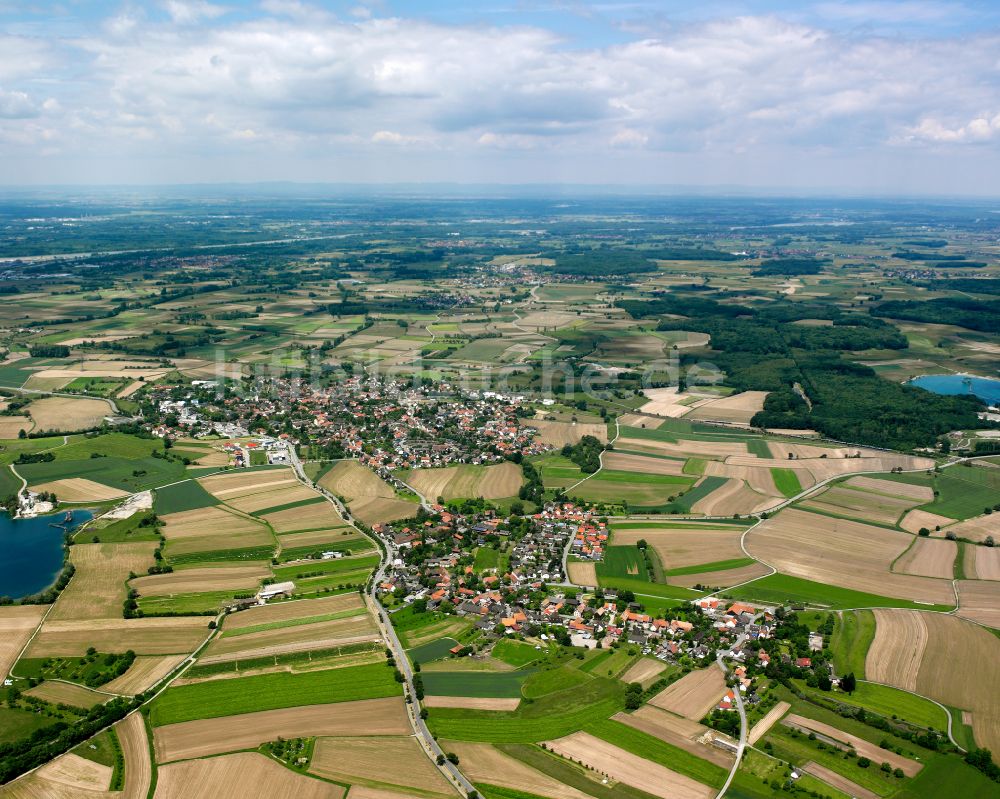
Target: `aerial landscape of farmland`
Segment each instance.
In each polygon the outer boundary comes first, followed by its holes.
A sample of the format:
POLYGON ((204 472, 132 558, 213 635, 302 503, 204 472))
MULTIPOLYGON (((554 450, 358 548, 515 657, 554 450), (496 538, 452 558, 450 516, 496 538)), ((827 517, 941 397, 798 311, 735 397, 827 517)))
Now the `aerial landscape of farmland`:
POLYGON ((1000 3, 995 0, 520 0, 490 4, 452 0, 0 0, 0 799, 1000 799, 1000 3))
MULTIPOLYGON (((62 257, 5 262, 1 376, 4 502, 0 665, 7 686, 0 712, 0 797, 279 795, 392 799, 480 795, 489 799, 616 797, 939 796, 945 784, 969 796, 999 795, 1000 713, 994 700, 1000 651, 1000 431, 993 397, 1000 248, 970 208, 939 230, 894 204, 580 199, 569 208, 542 200, 387 200, 377 216, 361 201, 255 199, 243 222, 289 232, 280 243, 212 247, 152 248, 118 223, 135 202, 112 198, 91 224, 109 251, 95 254, 78 229, 23 223, 48 213, 40 199, 4 213, 5 234, 62 257), (292 216, 336 226, 337 236, 296 240, 292 216), (911 382, 924 375, 954 376, 938 393, 911 382), (544 228, 527 238, 511 219, 528 213, 544 228), (394 229, 401 217, 435 221, 426 232, 394 229), (947 322, 939 309, 961 306, 981 313, 947 322)), ((208 219, 198 202, 167 210, 151 198, 139 205, 171 219, 208 219)))

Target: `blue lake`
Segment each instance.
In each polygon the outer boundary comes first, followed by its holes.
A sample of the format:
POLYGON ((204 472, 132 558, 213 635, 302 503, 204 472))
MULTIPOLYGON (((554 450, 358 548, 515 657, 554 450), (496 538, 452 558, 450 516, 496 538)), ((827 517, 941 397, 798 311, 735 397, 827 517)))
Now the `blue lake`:
MULTIPOLYGON (((63 549, 64 529, 50 525, 63 523, 64 514, 60 513, 28 519, 13 519, 4 512, 0 512, 0 596, 8 596, 16 599, 42 591, 52 584, 63 567, 63 549)), ((72 523, 67 527, 74 528, 91 518, 91 513, 74 509, 72 523)))
POLYGON ((1000 404, 1000 380, 977 377, 968 377, 960 375, 928 375, 915 378, 908 383, 938 394, 947 395, 974 394, 991 406, 1000 404))

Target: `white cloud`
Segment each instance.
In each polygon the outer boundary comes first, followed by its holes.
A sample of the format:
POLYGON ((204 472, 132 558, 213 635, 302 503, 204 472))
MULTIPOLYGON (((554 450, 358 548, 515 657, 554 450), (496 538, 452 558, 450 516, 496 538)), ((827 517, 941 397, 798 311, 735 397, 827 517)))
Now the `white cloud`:
POLYGON ((26 93, 18 91, 5 91, 0 87, 0 119, 27 119, 37 117, 40 112, 38 107, 26 93))
MULTIPOLYGON (((230 7, 199 0, 161 0, 169 21, 130 5, 80 39, 52 41, 0 34, 0 81, 8 95, 2 108, 19 110, 7 128, 28 124, 26 114, 40 112, 30 98, 46 96, 45 115, 56 120, 60 146, 80 151, 132 149, 138 159, 147 140, 149 155, 171 154, 179 159, 215 156, 238 142, 242 151, 265 153, 280 147, 307 163, 318 156, 346 155, 359 164, 390 156, 393 144, 403 154, 439 152, 487 160, 491 149, 564 160, 576 174, 613 149, 616 159, 663 159, 667 153, 740 154, 750 161, 756 152, 835 152, 868 160, 892 151, 949 144, 957 148, 997 139, 996 105, 1000 35, 994 33, 916 40, 847 34, 769 16, 723 18, 671 27, 656 36, 604 47, 579 48, 540 27, 459 26, 382 16, 338 18, 302 0, 262 0, 255 14, 226 14, 230 7)), ((933 15, 936 5, 911 2, 913 14, 933 15)), ((899 12, 900 3, 875 3, 883 17, 899 12)), ((830 2, 823 7, 830 18, 849 12, 830 2)), ((31 142, 8 129, 6 141, 31 142)))
POLYGON ((900 139, 907 142, 925 142, 945 144, 979 143, 989 141, 996 137, 1000 137, 1000 113, 991 117, 979 116, 962 125, 950 126, 937 119, 931 118, 922 119, 919 124, 910 129, 900 139))
POLYGON ((163 6, 174 22, 182 25, 186 25, 206 20, 214 19, 223 15, 228 11, 225 7, 212 4, 203 0, 165 0, 163 6))
POLYGON ((609 140, 610 146, 618 148, 630 148, 643 147, 647 145, 649 141, 649 136, 639 131, 631 129, 622 129, 614 134, 609 140))

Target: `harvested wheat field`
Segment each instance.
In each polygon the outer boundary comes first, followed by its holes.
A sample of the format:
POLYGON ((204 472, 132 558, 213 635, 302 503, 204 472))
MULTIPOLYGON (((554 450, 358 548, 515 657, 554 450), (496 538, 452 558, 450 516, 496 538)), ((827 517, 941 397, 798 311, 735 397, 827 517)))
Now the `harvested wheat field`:
POLYGON ((693 457, 711 459, 722 459, 741 456, 750 460, 746 444, 742 442, 699 441, 680 439, 676 442, 671 442, 629 437, 629 430, 623 429, 616 444, 617 448, 632 451, 643 452, 680 458, 693 457))
POLYGON ((887 749, 883 749, 877 745, 828 724, 795 714, 790 714, 783 719, 782 724, 807 732, 814 732, 850 746, 861 756, 866 757, 877 763, 888 762, 893 769, 900 768, 908 776, 915 776, 924 765, 912 759, 898 755, 887 749))
POLYGON ((605 468, 613 470, 634 472, 644 474, 654 474, 680 476, 684 474, 683 469, 685 461, 680 459, 674 460, 630 454, 616 451, 604 453, 602 461, 605 468))
POLYGON ((950 579, 954 576, 954 562, 958 552, 958 546, 956 542, 944 539, 933 539, 925 537, 917 537, 910 548, 895 562, 893 568, 895 572, 920 576, 950 579))
POLYGON ((731 525, 725 527, 708 525, 700 526, 693 523, 681 529, 657 528, 613 531, 613 541, 614 545, 633 545, 642 538, 657 552, 665 570, 675 569, 726 560, 747 557, 739 545, 744 529, 731 525))
POLYGON ((1000 629, 1000 582, 976 580, 961 580, 956 582, 960 603, 957 615, 996 629, 1000 629))
POLYGON ((442 468, 417 469, 409 472, 405 481, 418 492, 431 499, 442 497, 447 501, 455 499, 476 498, 494 499, 515 496, 522 484, 523 480, 520 467, 510 461, 485 467, 461 465, 442 468))
POLYGON ((1000 547, 990 547, 965 545, 964 568, 965 575, 968 579, 989 580, 1000 580, 1000 547))
POLYGON ((520 698, 499 698, 427 695, 421 703, 427 707, 468 709, 473 710, 510 711, 516 710, 520 703, 520 698))
POLYGON ((977 542, 983 542, 988 537, 992 536, 996 541, 1000 541, 1000 512, 980 516, 960 522, 949 527, 947 531, 952 532, 958 537, 977 542))
POLYGON ((415 503, 400 499, 381 497, 369 497, 351 501, 349 507, 353 515, 369 526, 409 518, 415 515, 419 506, 415 503))
POLYGON ((693 395, 678 391, 678 387, 651 388, 644 388, 643 393, 649 400, 638 409, 641 414, 650 414, 654 416, 676 418, 680 417, 691 411, 693 402, 697 401, 693 395))
POLYGON ((626 683, 640 683, 645 691, 659 676, 663 672, 665 665, 663 662, 653 658, 646 657, 641 659, 630 667, 621 677, 621 680, 626 683))
POLYGON ((121 793, 108 793, 113 773, 113 768, 86 759, 72 753, 66 753, 39 768, 0 788, 0 799, 91 799, 121 797, 121 793))
POLYGON ((692 588, 696 586, 729 587, 741 584, 771 574, 772 570, 768 567, 759 563, 752 564, 733 569, 711 571, 667 577, 667 582, 671 585, 692 588))
POLYGON ((751 420, 755 414, 763 410, 765 400, 769 392, 763 391, 746 391, 731 396, 712 400, 700 406, 687 415, 686 418, 700 420, 720 421, 736 424, 749 426, 751 420))
POLYGON ((412 792, 405 793, 357 785, 350 788, 347 799, 423 799, 423 797, 419 796, 412 792))
POLYGON ((879 799, 878 795, 858 785, 837 772, 811 761, 800 767, 802 771, 815 777, 845 794, 856 799, 879 799))
POLYGON ((414 789, 442 795, 451 795, 451 789, 447 781, 430 760, 414 737, 379 737, 317 738, 309 771, 319 776, 351 784, 357 783, 371 787, 414 789))
POLYGON ((184 654, 177 655, 153 656, 143 656, 137 657, 130 668, 121 676, 102 686, 102 690, 125 695, 134 695, 146 691, 166 676, 186 658, 184 654))
POLYGON ((114 412, 109 401, 89 398, 47 397, 31 401, 29 411, 39 430, 69 432, 89 429, 100 425, 105 417, 114 412))
POLYGON ((251 592, 255 592, 263 579, 271 577, 271 571, 265 564, 214 567, 198 567, 182 569, 166 574, 142 576, 131 581, 130 585, 144 597, 162 596, 213 591, 232 591, 244 589, 251 592))
POLYGON ((346 791, 343 787, 313 779, 296 773, 259 753, 244 752, 225 756, 174 764, 159 768, 154 799, 244 799, 251 796, 267 797, 271 799, 342 799, 346 791))
POLYGON ((144 573, 154 562, 153 553, 157 546, 157 542, 139 542, 135 543, 114 543, 76 544, 70 548, 70 560, 76 570, 68 585, 59 596, 47 619, 47 624, 59 620, 84 619, 121 619, 122 606, 127 594, 126 582, 131 572, 144 573))
POLYGON ((359 545, 358 549, 353 550, 356 554, 359 549, 369 549, 368 541, 364 537, 356 535, 354 530, 347 527, 346 522, 344 527, 330 529, 312 530, 302 532, 283 534, 279 535, 279 541, 283 549, 333 544, 342 541, 346 531, 359 545))
POLYGON ((900 520, 900 525, 903 529, 915 534, 919 533, 920 529, 925 528, 933 532, 938 527, 942 528, 955 523, 955 520, 947 517, 917 509, 912 509, 900 520))
POLYGON ((211 642, 198 661, 204 664, 235 659, 263 657, 286 653, 320 649, 379 639, 374 622, 369 613, 363 612, 353 617, 292 626, 217 638, 211 642))
POLYGON ((443 748, 458 755, 463 773, 474 783, 485 783, 552 799, 590 799, 590 796, 543 773, 500 751, 490 744, 449 741, 442 743, 443 748))
POLYGON ((635 413, 627 413, 620 416, 617 420, 620 426, 625 427, 631 427, 649 429, 657 429, 662 425, 664 420, 661 418, 635 413))
POLYGON ((0 416, 0 439, 17 439, 19 435, 20 431, 31 432, 34 427, 34 421, 30 418, 23 416, 0 416))
POLYGON ((927 614, 921 612, 873 609, 876 622, 876 634, 866 655, 865 674, 869 681, 890 684, 909 691, 916 691, 917 677, 928 639, 927 614))
POLYGON ((262 516, 272 527, 279 534, 310 530, 343 528, 347 526, 346 522, 341 518, 332 502, 322 499, 322 501, 303 506, 273 512, 262 516))
POLYGON ((708 799, 715 796, 716 791, 683 775, 679 774, 584 732, 576 733, 547 743, 549 750, 575 761, 582 761, 585 765, 617 782, 621 782, 663 799, 708 799))
POLYGON ((44 606, 30 605, 12 606, 0 606, 0 684, 5 680, 23 648, 39 624, 47 608, 44 606))
POLYGON ((210 493, 228 503, 228 499, 263 492, 294 484, 301 485, 290 469, 240 470, 201 478, 197 481, 210 493))
POLYGON ((155 655, 190 653, 204 641, 208 634, 208 620, 203 617, 165 617, 159 618, 124 619, 120 618, 45 621, 40 632, 28 647, 26 657, 59 657, 82 656, 90 646, 104 653, 121 653, 131 649, 138 654, 155 655))
POLYGON ((933 490, 928 486, 917 485, 865 476, 856 476, 845 481, 845 485, 862 490, 877 492, 891 496, 915 500, 920 504, 931 502, 933 498, 933 490))
POLYGON ((44 483, 32 485, 32 490, 36 492, 49 492, 55 494, 61 502, 91 502, 118 499, 128 496, 128 492, 83 478, 66 478, 44 483))
MULTIPOLYGON (((225 503, 235 509, 245 513, 255 513, 260 511, 285 505, 318 499, 319 495, 310 488, 294 480, 294 484, 288 484, 274 487, 268 490, 264 490, 238 496, 232 496, 224 498, 225 503)), ((303 511, 308 510, 308 507, 301 507, 294 510, 303 511)), ((316 504, 322 506, 320 502, 316 504)))
POLYGON ((837 515, 850 517, 890 526, 894 526, 902 515, 920 501, 905 497, 891 497, 865 490, 850 487, 845 484, 830 486, 811 496, 805 501, 800 503, 801 507, 837 515))
MULTIPOLYGON (((826 457, 803 455, 793 459, 788 459, 787 454, 777 455, 772 459, 764 459, 735 455, 725 461, 731 465, 764 466, 775 468, 791 468, 797 471, 808 470, 814 482, 820 482, 836 476, 862 472, 888 472, 897 467, 907 470, 933 468, 934 462, 929 459, 889 453, 876 454, 873 450, 869 455, 861 457, 848 457, 840 452, 858 452, 856 449, 842 450, 769 441, 768 446, 774 452, 776 448, 782 453, 798 450, 815 451, 819 453, 827 453, 826 457)), ((801 483, 806 486, 809 481, 804 482, 800 476, 801 483)))
POLYGON ((380 497, 391 498, 396 495, 391 486, 370 470, 355 461, 341 461, 319 479, 319 485, 336 495, 342 496, 349 500, 364 497, 380 497))
POLYGON ((972 712, 974 737, 979 746, 1000 752, 1000 709, 995 700, 995 692, 982 687, 996 685, 997 665, 1000 660, 1000 639, 982 627, 952 615, 908 610, 876 610, 876 633, 866 660, 866 675, 868 679, 919 693, 948 706, 972 712), (907 653, 907 657, 893 660, 897 649, 907 653))
POLYGON ((356 609, 361 610, 366 606, 356 591, 319 599, 299 600, 259 606, 225 616, 224 624, 225 633, 259 625, 270 624, 296 619, 315 617, 356 609))
POLYGON ((154 733, 154 744, 158 762, 195 758, 256 747, 261 743, 282 737, 289 738, 298 737, 360 735, 380 736, 409 734, 411 730, 401 696, 324 705, 314 705, 244 714, 234 716, 177 723, 157 728, 154 733))
POLYGON ((125 777, 122 799, 146 799, 152 780, 152 766, 148 738, 143 718, 139 712, 133 712, 116 724, 114 728, 121 746, 125 768, 125 777))
MULTIPOLYGON (((738 466, 718 461, 708 461, 704 472, 705 476, 720 476, 745 481, 749 487, 760 494, 767 496, 779 497, 784 500, 784 496, 775 486, 772 472, 770 468, 759 466, 738 466)), ((804 489, 813 483, 811 476, 806 470, 800 470, 796 473, 804 489)))
POLYGON ((955 604, 950 581, 890 573, 890 565, 912 542, 912 535, 856 522, 832 518, 791 508, 784 510, 756 527, 746 536, 745 544, 750 555, 786 574, 814 581, 881 595, 951 606, 955 604))
POLYGON ((691 506, 692 512, 711 516, 721 516, 746 515, 765 510, 783 502, 784 498, 763 495, 753 490, 741 480, 729 479, 725 483, 691 506))
POLYGON ((584 586, 598 586, 598 582, 595 563, 590 562, 568 562, 569 579, 571 583, 584 586))
POLYGON ((38 685, 25 691, 26 695, 32 696, 57 705, 61 703, 86 710, 110 700, 112 697, 77 684, 52 680, 46 680, 38 685))
POLYGON ((266 524, 219 507, 212 507, 165 515, 161 518, 165 523, 163 533, 168 543, 168 554, 172 556, 223 549, 238 549, 269 545, 274 543, 274 537, 266 524))
POLYGON ((560 448, 567 444, 576 444, 586 435, 593 436, 603 443, 608 441, 606 424, 564 422, 532 419, 523 421, 524 426, 536 429, 538 433, 536 440, 541 443, 550 445, 556 448, 560 448))
POLYGON ((649 700, 652 705, 692 720, 699 720, 718 703, 725 693, 726 687, 723 672, 716 664, 705 668, 691 672, 669 686, 649 700))
POLYGON ((715 738, 732 740, 727 736, 698 723, 650 705, 646 705, 632 713, 619 712, 612 719, 659 739, 688 753, 727 769, 731 767, 735 758, 733 752, 712 745, 711 740, 715 738))
POLYGON ((748 736, 748 740, 751 745, 756 744, 770 729, 791 707, 789 703, 784 701, 780 701, 763 717, 750 729, 748 736))

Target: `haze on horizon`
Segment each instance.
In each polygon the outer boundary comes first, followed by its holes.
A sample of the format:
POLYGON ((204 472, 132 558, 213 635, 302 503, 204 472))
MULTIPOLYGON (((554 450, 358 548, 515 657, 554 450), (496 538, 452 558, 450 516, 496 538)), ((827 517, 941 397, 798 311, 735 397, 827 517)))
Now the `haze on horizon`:
POLYGON ((731 0, 717 3, 514 0, 470 4, 449 0, 354 2, 272 0, 250 3, 201 0, 65 0, 24 4, 0 2, 0 185, 155 184, 289 181, 355 183, 534 183, 753 187, 883 194, 997 195, 1000 176, 1000 7, 988 0, 812 0, 731 0))

